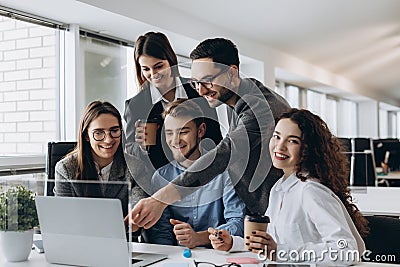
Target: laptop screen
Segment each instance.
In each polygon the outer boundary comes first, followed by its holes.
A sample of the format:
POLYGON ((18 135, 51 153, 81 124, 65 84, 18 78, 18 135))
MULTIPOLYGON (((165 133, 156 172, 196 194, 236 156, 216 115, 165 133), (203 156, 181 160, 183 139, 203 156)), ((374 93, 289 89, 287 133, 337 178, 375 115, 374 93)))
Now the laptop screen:
POLYGON ((131 248, 126 241, 126 228, 123 222, 121 203, 120 199, 79 197, 59 197, 37 196, 36 201, 46 260, 51 263, 58 263, 71 265, 108 267, 109 266, 144 266, 166 258, 166 255, 144 253, 132 260, 131 248))
MULTIPOLYGON (((95 181, 87 180, 84 181, 80 180, 71 180, 65 181, 57 180, 55 181, 54 195, 64 197, 80 197, 99 198, 103 198, 120 199, 124 218, 128 213, 129 203, 133 204, 131 197, 131 183, 128 181, 103 181, 93 180, 95 181)), ((54 182, 49 180, 48 180, 48 182, 54 182)))
POLYGON ((118 263, 122 266, 130 266, 130 261, 129 252, 126 237, 126 229, 123 222, 121 203, 118 199, 67 197, 43 197, 37 196, 36 203, 40 226, 46 258, 48 262, 73 265, 96 266, 113 266, 118 263))

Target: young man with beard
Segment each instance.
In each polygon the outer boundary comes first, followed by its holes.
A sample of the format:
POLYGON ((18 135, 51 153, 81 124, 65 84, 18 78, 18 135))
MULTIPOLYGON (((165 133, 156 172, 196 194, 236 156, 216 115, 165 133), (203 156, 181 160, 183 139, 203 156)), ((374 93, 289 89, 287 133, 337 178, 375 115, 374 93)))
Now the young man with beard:
MULTIPOLYGON (((226 170, 201 188, 165 209, 159 221, 147 231, 147 242, 169 245, 181 245, 191 248, 210 245, 207 229, 211 227, 219 230, 223 229, 232 234, 243 236, 243 221, 245 205, 236 194, 226 170)), ((200 108, 193 100, 178 100, 167 105, 163 113, 165 138, 168 146, 172 153, 174 160, 156 171, 152 178, 152 188, 156 191, 165 186, 190 167, 205 152, 201 147, 200 143, 206 131, 206 126, 203 113, 200 108)))
POLYGON ((290 108, 286 100, 253 78, 241 78, 239 74, 239 57, 237 47, 229 40, 221 38, 203 40, 193 51, 190 56, 193 61, 191 69, 192 73, 191 85, 206 99, 212 108, 225 103, 232 111, 232 118, 227 136, 213 149, 201 157, 183 173, 177 177, 174 181, 158 191, 150 197, 143 199, 136 205, 131 214, 134 222, 146 228, 151 227, 160 217, 162 212, 168 205, 177 201, 206 184, 219 174, 227 170, 236 192, 245 203, 249 213, 264 214, 268 205, 269 191, 283 173, 272 166, 272 161, 268 151, 268 142, 272 135, 275 124, 275 119, 290 108))

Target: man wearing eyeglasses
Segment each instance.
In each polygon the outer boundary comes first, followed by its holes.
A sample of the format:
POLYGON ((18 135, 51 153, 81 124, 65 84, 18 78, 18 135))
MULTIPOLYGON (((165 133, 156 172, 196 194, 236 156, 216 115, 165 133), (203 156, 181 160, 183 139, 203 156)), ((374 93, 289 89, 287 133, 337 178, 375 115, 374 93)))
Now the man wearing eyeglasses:
POLYGON ((218 144, 216 148, 201 157, 189 168, 170 184, 161 189, 151 197, 142 200, 137 204, 132 212, 133 221, 139 225, 147 228, 152 226, 160 217, 162 211, 167 205, 180 199, 195 191, 197 187, 205 185, 217 175, 228 169, 231 180, 236 192, 245 203, 249 214, 263 214, 268 206, 269 190, 283 173, 273 168, 271 158, 268 151, 268 143, 275 125, 275 119, 282 113, 291 108, 286 100, 255 79, 249 78, 241 78, 239 74, 239 59, 237 47, 229 40, 220 38, 206 40, 199 44, 192 52, 190 56, 192 60, 192 75, 191 84, 208 102, 211 107, 216 107, 222 104, 227 105, 232 111, 232 118, 227 136, 218 144))

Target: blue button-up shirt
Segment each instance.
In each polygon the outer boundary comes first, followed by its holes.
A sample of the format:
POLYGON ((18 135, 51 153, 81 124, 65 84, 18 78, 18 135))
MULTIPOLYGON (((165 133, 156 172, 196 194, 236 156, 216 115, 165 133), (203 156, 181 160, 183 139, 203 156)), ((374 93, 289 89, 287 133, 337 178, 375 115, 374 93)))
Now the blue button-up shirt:
MULTIPOLYGON (((217 176, 210 182, 185 198, 167 207, 159 221, 148 231, 147 236, 148 241, 152 243, 170 245, 177 245, 177 241, 173 232, 173 225, 170 224, 169 219, 176 219, 190 224, 194 231, 198 232, 207 230, 210 227, 227 230, 232 235, 239 236, 243 236, 243 230, 245 205, 237 195, 232 185, 227 170, 225 172, 217 176)), ((180 174, 185 171, 184 167, 174 161, 156 170, 152 178, 152 187, 155 192, 166 185, 180 174)))

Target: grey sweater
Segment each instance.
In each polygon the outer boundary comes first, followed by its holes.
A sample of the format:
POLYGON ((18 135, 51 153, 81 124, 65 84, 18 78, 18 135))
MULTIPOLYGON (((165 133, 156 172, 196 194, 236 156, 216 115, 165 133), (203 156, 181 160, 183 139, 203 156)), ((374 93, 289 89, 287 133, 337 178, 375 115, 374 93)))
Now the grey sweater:
POLYGON ((231 179, 237 193, 244 202, 250 213, 264 214, 268 206, 269 194, 270 190, 274 184, 281 176, 282 172, 272 167, 272 161, 269 152, 269 142, 275 126, 275 119, 290 108, 286 100, 256 80, 247 78, 241 80, 238 92, 239 97, 233 109, 233 114, 228 135, 219 143, 217 147, 201 157, 188 169, 173 181, 177 186, 182 198, 195 191, 197 187, 206 184, 223 171, 228 170, 231 179))

